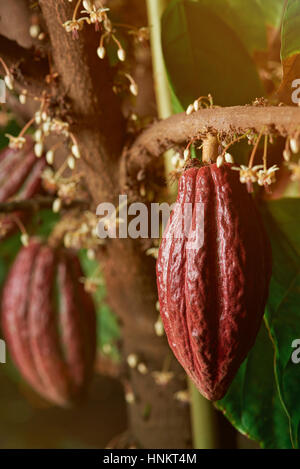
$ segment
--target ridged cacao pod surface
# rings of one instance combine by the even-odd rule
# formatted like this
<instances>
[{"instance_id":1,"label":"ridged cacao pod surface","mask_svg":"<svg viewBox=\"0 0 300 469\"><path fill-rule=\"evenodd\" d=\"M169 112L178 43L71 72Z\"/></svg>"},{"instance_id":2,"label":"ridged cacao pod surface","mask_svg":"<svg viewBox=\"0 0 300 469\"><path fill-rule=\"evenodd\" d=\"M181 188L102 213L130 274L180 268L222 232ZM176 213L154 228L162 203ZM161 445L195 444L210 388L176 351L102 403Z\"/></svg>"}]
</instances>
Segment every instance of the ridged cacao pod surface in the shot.
<instances>
[{"instance_id":1,"label":"ridged cacao pod surface","mask_svg":"<svg viewBox=\"0 0 300 469\"><path fill-rule=\"evenodd\" d=\"M28 137L25 144L21 150L15 150L8 148L4 149L0 154L0 202L7 202L13 200L28 200L40 192L41 188L41 178L42 172L46 164L44 157L37 159L33 150L33 141ZM26 216L21 212L15 212L12 214L0 214L0 240L13 232L16 227L15 217L19 217L23 222Z\"/></svg>"},{"instance_id":2,"label":"ridged cacao pod surface","mask_svg":"<svg viewBox=\"0 0 300 469\"><path fill-rule=\"evenodd\" d=\"M272 266L270 244L263 227L261 219L252 197L240 182L238 174L226 164L219 168L215 164L199 168L192 168L185 171L180 180L177 201L163 236L157 263L157 281L161 316L169 343L176 357L202 394L209 400L219 400L225 395L239 367L254 344L262 319L267 298ZM192 217L188 229L183 222L186 203L192 207Z\"/></svg>"},{"instance_id":3,"label":"ridged cacao pod surface","mask_svg":"<svg viewBox=\"0 0 300 469\"><path fill-rule=\"evenodd\" d=\"M92 375L96 349L96 318L93 300L85 291L80 279L83 275L78 258L72 251L63 249L56 250L34 238L28 246L21 249L12 266L4 286L2 301L2 328L8 348L19 371L32 387L45 398L59 405L66 406L81 398Z\"/></svg>"}]
</instances>

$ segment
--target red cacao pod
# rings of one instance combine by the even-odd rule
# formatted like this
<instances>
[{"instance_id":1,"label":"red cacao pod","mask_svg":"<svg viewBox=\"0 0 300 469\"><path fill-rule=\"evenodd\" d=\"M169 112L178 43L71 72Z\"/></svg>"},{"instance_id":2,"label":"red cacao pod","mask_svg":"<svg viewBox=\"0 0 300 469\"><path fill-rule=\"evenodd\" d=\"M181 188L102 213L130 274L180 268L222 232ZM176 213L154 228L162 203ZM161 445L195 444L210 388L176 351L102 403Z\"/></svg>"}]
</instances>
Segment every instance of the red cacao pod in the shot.
<instances>
[{"instance_id":1,"label":"red cacao pod","mask_svg":"<svg viewBox=\"0 0 300 469\"><path fill-rule=\"evenodd\" d=\"M227 164L219 168L214 164L206 167L188 169L182 176L179 183L178 198L162 240L157 263L157 281L161 315L170 346L178 360L203 395L210 400L219 400L225 395L239 367L254 344L263 317L271 274L271 254L270 245L254 202L251 196L239 181L238 174ZM192 219L187 231L182 216L185 204L192 204ZM196 217L198 208L202 206L202 219ZM195 244L196 239L204 241Z\"/></svg>"},{"instance_id":2,"label":"red cacao pod","mask_svg":"<svg viewBox=\"0 0 300 469\"><path fill-rule=\"evenodd\" d=\"M37 159L33 151L33 142L28 138L24 146L21 150L14 150L7 148L0 153L0 202L6 202L10 200L26 200L31 198L41 190L41 175L46 163L44 158ZM11 234L16 227L15 218L17 217L24 222L24 213L18 212L11 214L0 214L0 239L4 238L9 234Z\"/></svg>"},{"instance_id":3,"label":"red cacao pod","mask_svg":"<svg viewBox=\"0 0 300 469\"><path fill-rule=\"evenodd\" d=\"M46 398L60 405L67 405L81 398L92 375L96 346L96 318L93 300L85 291L79 279L83 276L78 258L72 251L63 249L56 250L33 239L28 247L22 248L12 266L4 286L2 302L2 326L7 345L17 367L23 376L36 391Z\"/></svg>"}]
</instances>

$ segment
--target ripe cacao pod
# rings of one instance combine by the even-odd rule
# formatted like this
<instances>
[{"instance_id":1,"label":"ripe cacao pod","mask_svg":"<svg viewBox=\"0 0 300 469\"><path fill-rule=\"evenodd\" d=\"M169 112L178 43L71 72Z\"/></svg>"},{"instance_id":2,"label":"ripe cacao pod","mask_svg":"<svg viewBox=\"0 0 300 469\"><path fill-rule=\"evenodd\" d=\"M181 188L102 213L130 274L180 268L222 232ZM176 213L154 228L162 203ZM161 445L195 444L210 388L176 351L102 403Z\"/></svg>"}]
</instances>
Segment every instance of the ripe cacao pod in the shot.
<instances>
[{"instance_id":1,"label":"ripe cacao pod","mask_svg":"<svg viewBox=\"0 0 300 469\"><path fill-rule=\"evenodd\" d=\"M63 249L54 249L34 238L27 247L23 247L18 254L11 268L4 286L2 302L2 327L7 346L19 371L32 387L45 398L59 405L66 406L81 398L92 375L96 348L96 318L93 300L85 291L80 279L83 275L78 258L72 251Z\"/></svg>"},{"instance_id":2,"label":"ripe cacao pod","mask_svg":"<svg viewBox=\"0 0 300 469\"><path fill-rule=\"evenodd\" d=\"M14 150L7 148L0 153L0 202L5 202L13 200L26 200L31 198L41 190L41 175L46 163L44 158L37 159L33 151L33 144L31 139L27 138L25 145L21 150ZM24 221L24 213L20 212L13 212L13 214L0 214L0 240L13 232L16 227L15 217Z\"/></svg>"},{"instance_id":3,"label":"ripe cacao pod","mask_svg":"<svg viewBox=\"0 0 300 469\"><path fill-rule=\"evenodd\" d=\"M269 241L265 233L259 213L251 196L240 182L238 174L226 164L219 168L215 164L200 168L192 168L185 171L179 182L178 198L163 236L157 263L157 281L161 315L170 346L176 357L202 394L209 400L219 400L225 395L239 367L254 344L263 317L271 274L271 251ZM188 230L184 225L182 216L185 204L192 204L192 218ZM197 222L196 212L202 206L202 217ZM194 244L196 238L202 242Z\"/></svg>"}]
</instances>

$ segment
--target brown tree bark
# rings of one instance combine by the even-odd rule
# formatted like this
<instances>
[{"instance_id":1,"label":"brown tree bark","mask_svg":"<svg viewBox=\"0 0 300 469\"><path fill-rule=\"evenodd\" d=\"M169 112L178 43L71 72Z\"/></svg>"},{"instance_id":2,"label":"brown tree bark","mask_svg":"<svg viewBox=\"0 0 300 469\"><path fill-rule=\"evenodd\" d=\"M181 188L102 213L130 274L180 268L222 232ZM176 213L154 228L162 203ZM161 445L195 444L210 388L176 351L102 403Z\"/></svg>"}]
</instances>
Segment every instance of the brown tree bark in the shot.
<instances>
[{"instance_id":1,"label":"brown tree bark","mask_svg":"<svg viewBox=\"0 0 300 469\"><path fill-rule=\"evenodd\" d=\"M122 321L123 352L125 357L130 353L136 353L148 367L149 372L146 376L129 369L131 386L137 401L128 407L131 433L134 442L141 447L150 448L185 448L191 446L191 436L189 414L189 407L175 400L174 393L186 387L185 374L174 358L170 357L170 371L174 371L174 379L167 386L159 386L153 381L152 371L161 371L164 361L170 354L166 339L155 336L154 325L157 315L155 308L157 297L154 260L146 256L141 244L138 240L112 240L107 243L105 258L101 260L106 280L109 302ZM80 170L85 173L95 206L102 201L115 203L120 192L119 177L119 167L123 146L125 142L125 123L122 116L120 103L112 91L112 73L106 60L100 61L96 55L97 40L92 32L84 32L78 41L73 41L63 28L61 24L72 17L72 6L64 0L41 0L40 3L50 36L55 70L59 73L61 87L66 92L72 103L74 125L72 129L79 143L82 156Z\"/></svg>"}]
</instances>

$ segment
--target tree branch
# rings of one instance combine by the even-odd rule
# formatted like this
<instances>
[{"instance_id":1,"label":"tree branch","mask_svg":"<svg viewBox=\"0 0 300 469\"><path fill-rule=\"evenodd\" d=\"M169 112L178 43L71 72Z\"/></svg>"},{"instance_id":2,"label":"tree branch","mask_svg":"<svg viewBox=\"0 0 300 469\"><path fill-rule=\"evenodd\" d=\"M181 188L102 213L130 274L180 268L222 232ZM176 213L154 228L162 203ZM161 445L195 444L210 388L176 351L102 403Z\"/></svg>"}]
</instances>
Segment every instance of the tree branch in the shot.
<instances>
[{"instance_id":1,"label":"tree branch","mask_svg":"<svg viewBox=\"0 0 300 469\"><path fill-rule=\"evenodd\" d=\"M49 72L48 61L43 58L37 58L34 53L33 49L25 49L17 44L17 43L2 36L0 36L0 55L4 60L8 67L13 70L17 86L17 91L20 91L22 88L26 88L32 94L39 96L46 87L45 78Z\"/></svg>"},{"instance_id":2,"label":"tree branch","mask_svg":"<svg viewBox=\"0 0 300 469\"><path fill-rule=\"evenodd\" d=\"M35 198L26 200L16 200L8 202L4 202L0 203L0 213L11 213L17 211L36 211L47 208L51 208L55 199L53 197L45 196L40 196ZM73 202L65 207L69 209L80 206L86 206L88 202L79 200L74 200Z\"/></svg>"},{"instance_id":3,"label":"tree branch","mask_svg":"<svg viewBox=\"0 0 300 469\"><path fill-rule=\"evenodd\" d=\"M162 153L170 148L184 145L189 141L193 139L202 139L208 132L213 134L222 133L230 134L235 133L243 134L250 129L258 133L265 127L266 131L271 132L284 137L300 129L300 109L295 107L271 107L238 106L236 107L203 109L188 116L185 113L177 114L165 120L155 123L146 130L137 138L132 147L127 150L125 154L127 177L135 178L137 173L142 169L147 169L154 157L159 157Z\"/></svg>"}]
</instances>

